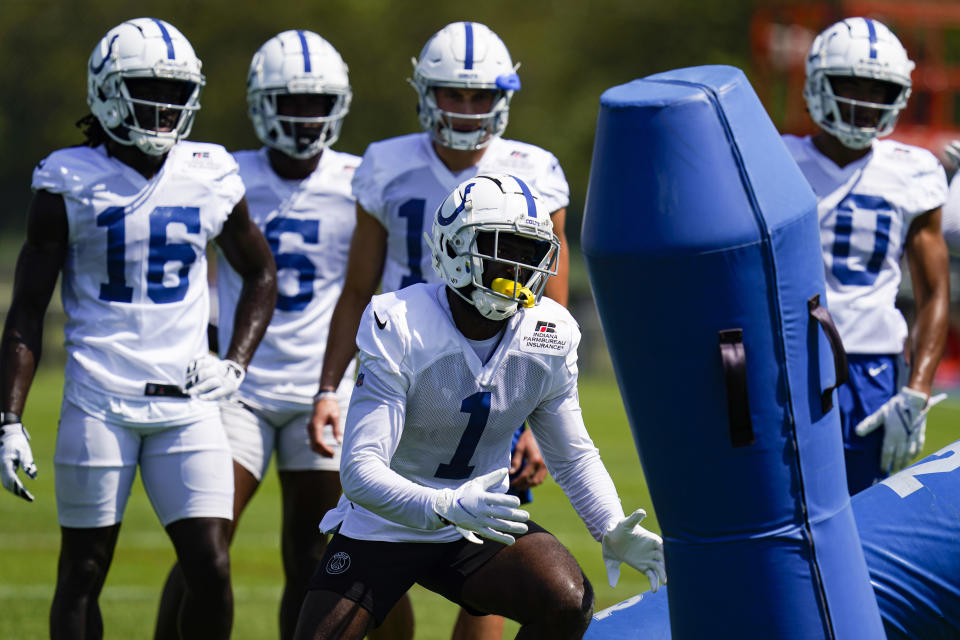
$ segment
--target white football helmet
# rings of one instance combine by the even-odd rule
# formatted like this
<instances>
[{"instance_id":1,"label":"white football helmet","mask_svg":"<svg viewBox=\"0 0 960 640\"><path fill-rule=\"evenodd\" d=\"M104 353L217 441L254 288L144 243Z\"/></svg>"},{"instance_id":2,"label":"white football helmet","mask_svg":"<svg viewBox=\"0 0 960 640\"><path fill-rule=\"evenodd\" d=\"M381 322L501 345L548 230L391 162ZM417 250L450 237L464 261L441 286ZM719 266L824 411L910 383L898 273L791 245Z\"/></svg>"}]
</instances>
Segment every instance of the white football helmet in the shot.
<instances>
[{"instance_id":1,"label":"white football helmet","mask_svg":"<svg viewBox=\"0 0 960 640\"><path fill-rule=\"evenodd\" d=\"M165 21L152 18L140 18L127 21L110 30L97 45L89 57L87 101L93 114L110 137L122 145L135 146L142 152L152 155L163 155L179 140L189 135L196 111L200 109L199 93L206 80L201 72L201 63L189 42L180 31ZM132 95L127 81L137 79L164 79L183 83L182 100L162 102ZM161 130L161 111L177 113L176 123L168 130ZM135 107L145 107L152 110L153 118L142 123Z\"/></svg>"},{"instance_id":2,"label":"white football helmet","mask_svg":"<svg viewBox=\"0 0 960 640\"><path fill-rule=\"evenodd\" d=\"M432 228L432 238L424 235L432 254L434 270L455 293L475 307L485 318L500 321L513 315L521 304L529 309L539 302L549 277L556 274L560 243L553 231L552 219L537 194L520 179L506 174L477 175L461 184L444 200L435 215ZM504 255L504 235L517 236L536 243L530 249L531 260L521 262ZM498 278L484 284L484 267L491 262L503 264L512 270L512 278Z\"/></svg>"},{"instance_id":3,"label":"white football helmet","mask_svg":"<svg viewBox=\"0 0 960 640\"><path fill-rule=\"evenodd\" d=\"M248 112L258 137L264 144L295 158L303 159L315 156L338 139L343 119L348 112L352 96L348 75L348 68L335 48L317 33L304 30L287 30L271 38L255 54L250 65L247 87ZM317 94L330 96L332 105L328 114L324 116L300 117L280 115L277 108L278 95Z\"/></svg>"},{"instance_id":4,"label":"white football helmet","mask_svg":"<svg viewBox=\"0 0 960 640\"><path fill-rule=\"evenodd\" d=\"M422 127L439 144L453 149L470 150L484 148L495 137L501 135L507 126L510 101L514 92L521 87L520 80L507 48L499 37L485 25L474 22L455 22L444 27L427 42L417 59L413 59L414 70L413 78L409 80L418 94L418 115ZM434 93L435 87L453 87L463 89L482 89L496 92L492 110L486 114L468 115L444 111L438 108ZM483 125L474 131L456 131L452 125L452 117L462 120L477 120Z\"/></svg>"},{"instance_id":5,"label":"white football helmet","mask_svg":"<svg viewBox=\"0 0 960 640\"><path fill-rule=\"evenodd\" d=\"M915 66L897 37L884 24L868 18L857 17L846 19L831 26L815 38L806 60L806 79L804 95L811 118L824 130L837 138L844 145L853 149L869 148L875 138L892 134L899 113L906 106L911 90L911 72ZM837 96L831 83L832 77L855 77L883 81L899 87L899 92L887 103L876 103ZM882 113L876 126L855 126L852 112L857 108L876 109Z\"/></svg>"}]
</instances>

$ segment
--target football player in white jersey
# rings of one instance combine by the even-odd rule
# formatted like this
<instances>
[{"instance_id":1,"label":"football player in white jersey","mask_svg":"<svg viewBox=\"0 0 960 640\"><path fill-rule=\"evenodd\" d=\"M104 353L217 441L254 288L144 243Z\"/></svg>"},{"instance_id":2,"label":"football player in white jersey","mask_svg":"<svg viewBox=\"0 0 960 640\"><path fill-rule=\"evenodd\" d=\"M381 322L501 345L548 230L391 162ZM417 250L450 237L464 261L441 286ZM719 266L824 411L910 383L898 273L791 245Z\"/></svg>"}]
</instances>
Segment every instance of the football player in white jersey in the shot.
<instances>
[{"instance_id":1,"label":"football player in white jersey","mask_svg":"<svg viewBox=\"0 0 960 640\"><path fill-rule=\"evenodd\" d=\"M40 354L43 318L61 270L67 356L63 399L54 462L61 549L50 619L51 638L101 638L104 630L98 603L137 468L152 505L171 540L186 577L186 594L179 615L181 638L229 638L233 606L227 541L234 498L230 454L216 400L236 390L272 314L276 293L276 272L267 242L250 218L235 160L220 145L186 142L204 81L199 61L187 39L169 23L151 18L129 20L109 31L94 49L88 63L88 101L92 114L82 120L86 143L53 152L34 170L26 239L17 262L15 286L0 349L4 449L9 434L25 434L20 418ZM206 245L214 239L244 283L232 339L223 359L207 355L208 299Z\"/></svg>"},{"instance_id":2,"label":"football player in white jersey","mask_svg":"<svg viewBox=\"0 0 960 640\"><path fill-rule=\"evenodd\" d=\"M942 212L943 218L942 222L943 234L950 253L954 255L960 255L960 179L956 176L960 175L960 140L954 140L945 146L944 153L953 163L956 170L951 179L947 199Z\"/></svg>"},{"instance_id":3,"label":"football player in white jersey","mask_svg":"<svg viewBox=\"0 0 960 640\"><path fill-rule=\"evenodd\" d=\"M467 177L490 171L509 171L540 192L562 243L557 277L551 279L546 294L564 306L567 302L568 256L563 228L569 196L567 181L555 156L540 147L500 137L507 126L511 98L521 84L507 47L497 35L482 23L457 21L442 28L426 43L414 65L412 84L418 94L418 113L423 132L392 138L369 145L352 184L357 203L356 231L352 240L344 290L334 312L320 380L321 392L336 390L356 352L355 338L361 314L379 284L385 293L420 282L438 282L430 266L430 253L422 239L428 229L430 215L457 184ZM529 488L543 482L546 472L543 459L530 432L519 425L512 465L512 490L529 502ZM331 395L318 400L311 422L312 440L317 451L326 451L318 435L332 424L338 435L341 428L338 404ZM499 624L493 617L474 621L462 615L459 624L494 626L487 638L499 637Z\"/></svg>"},{"instance_id":4,"label":"football player in white jersey","mask_svg":"<svg viewBox=\"0 0 960 640\"><path fill-rule=\"evenodd\" d=\"M364 312L357 338L359 370L345 425L341 474L344 494L337 507L326 514L320 527L335 533L303 604L296 639L361 638L416 581L476 614L498 614L521 622L520 637L580 638L590 622L593 604L592 589L574 558L557 539L530 520L518 497L506 493L511 440L517 423L528 419L552 474L601 546L611 584L616 582L622 561L646 573L654 589L665 580L661 537L640 527L642 509L625 518L616 490L584 426L577 395L578 325L561 305L541 295L555 271L559 244L542 198L520 178L503 174L478 175L460 184L434 213L430 251L441 283L422 283L374 297Z\"/></svg>"},{"instance_id":5,"label":"football player in white jersey","mask_svg":"<svg viewBox=\"0 0 960 640\"><path fill-rule=\"evenodd\" d=\"M907 465L922 450L927 410L943 397L930 398L934 373L945 348L949 295L948 257L941 231L941 210L947 191L944 169L930 151L879 138L889 135L910 94L912 64L898 39L887 27L873 19L855 17L834 24L815 38L806 61L805 97L809 113L822 131L807 137L784 136L785 143L817 196L828 303L850 360L850 381L838 389L845 450L848 487L852 495ZM916 317L908 337L907 322L894 304L902 277L900 258L906 253L916 302ZM900 356L905 351L910 362L907 372Z\"/></svg>"},{"instance_id":6,"label":"football player in white jersey","mask_svg":"<svg viewBox=\"0 0 960 640\"><path fill-rule=\"evenodd\" d=\"M339 446L329 427L324 439L334 455L324 456L311 450L306 427L311 414L330 318L342 288L350 240L355 222L355 204L349 185L360 158L329 148L337 140L352 97L347 66L333 46L318 34L305 30L287 30L269 39L253 56L247 79L248 112L257 136L265 146L258 150L234 152L246 190L251 217L267 237L278 268L278 297L272 320L237 393L221 402L221 413L234 459L234 531L242 512L255 493L275 450L282 494L282 558L285 580L279 615L280 638L291 639L308 582L324 552L325 538L316 527L324 513L335 505L339 496ZM244 281L226 260L218 261L218 345L227 346L234 331L233 313L240 299ZM182 579L175 569L166 587L156 638L176 638L174 624ZM334 395L345 412L352 386L352 370Z\"/></svg>"}]
</instances>

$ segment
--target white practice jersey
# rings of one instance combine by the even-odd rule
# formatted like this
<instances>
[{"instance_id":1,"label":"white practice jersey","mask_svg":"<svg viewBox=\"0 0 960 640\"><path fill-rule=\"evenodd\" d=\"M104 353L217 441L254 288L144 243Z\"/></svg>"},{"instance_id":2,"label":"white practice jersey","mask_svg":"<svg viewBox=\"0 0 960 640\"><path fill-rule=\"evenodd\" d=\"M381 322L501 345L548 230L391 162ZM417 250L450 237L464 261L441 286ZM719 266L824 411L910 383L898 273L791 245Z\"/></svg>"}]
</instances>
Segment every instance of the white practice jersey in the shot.
<instances>
[{"instance_id":1,"label":"white practice jersey","mask_svg":"<svg viewBox=\"0 0 960 640\"><path fill-rule=\"evenodd\" d=\"M283 180L270 167L266 147L256 151L242 151L235 154L245 186L251 217L264 233L276 260L278 287L277 305L269 326L250 363L240 393L262 398L274 406L278 403L311 404L317 389L332 314L343 287L350 241L356 222L356 212L350 184L360 158L328 149L323 151L317 170L301 181ZM221 358L225 355L233 332L234 314L243 284L242 279L223 258L218 263L218 321ZM353 372L349 369L343 378L352 382Z\"/></svg>"},{"instance_id":2,"label":"white practice jersey","mask_svg":"<svg viewBox=\"0 0 960 640\"><path fill-rule=\"evenodd\" d=\"M952 255L960 255L960 179L956 176L960 176L960 170L951 179L947 200L943 207L942 216L942 229L945 240Z\"/></svg>"},{"instance_id":3,"label":"white practice jersey","mask_svg":"<svg viewBox=\"0 0 960 640\"><path fill-rule=\"evenodd\" d=\"M479 164L459 174L451 173L436 154L429 134L417 133L373 143L367 149L353 181L353 193L361 207L381 222L387 232L387 250L381 284L382 291L389 292L420 282L440 282L431 265L431 254L423 239L424 232L429 233L434 213L449 193L463 181L481 173L508 173L523 180L542 196L546 210L552 213L569 205L569 188L561 167L553 154L536 146L516 141L496 138L490 143Z\"/></svg>"},{"instance_id":4,"label":"white practice jersey","mask_svg":"<svg viewBox=\"0 0 960 640\"><path fill-rule=\"evenodd\" d=\"M824 257L827 303L847 352L861 354L900 354L908 332L906 322L894 304L902 278L901 261L910 225L917 216L942 206L946 198L947 184L943 167L929 151L890 140L875 141L870 152L863 158L842 168L818 151L809 137L801 138L787 134L783 139L817 197L822 251Z\"/></svg>"},{"instance_id":5,"label":"white practice jersey","mask_svg":"<svg viewBox=\"0 0 960 640\"><path fill-rule=\"evenodd\" d=\"M33 173L32 189L63 195L69 227L69 246L63 270L62 299L66 314L65 339L68 358L65 375L68 383L81 385L94 395L108 394L143 398L147 382L183 386L188 362L207 352L206 328L209 314L206 247L219 234L226 219L245 192L234 159L219 145L183 141L172 147L159 173L149 180L129 166L107 154L105 148L73 147L56 151L39 164Z\"/></svg>"},{"instance_id":6,"label":"white practice jersey","mask_svg":"<svg viewBox=\"0 0 960 640\"><path fill-rule=\"evenodd\" d=\"M373 298L363 316L358 334L359 371L345 426L341 473L344 494L337 508L328 512L320 526L327 531L337 528L346 536L362 539L397 541L444 542L460 538L455 528L441 523L431 507L438 490L457 487L470 480L509 465L511 440L518 424L528 419L551 473L598 541L609 523L624 517L615 489L584 426L578 400L576 351L580 338L579 328L566 309L546 297L532 309L522 309L509 319L499 345L484 365L453 323L444 285L421 284ZM506 479L500 491L507 491Z\"/></svg>"}]
</instances>

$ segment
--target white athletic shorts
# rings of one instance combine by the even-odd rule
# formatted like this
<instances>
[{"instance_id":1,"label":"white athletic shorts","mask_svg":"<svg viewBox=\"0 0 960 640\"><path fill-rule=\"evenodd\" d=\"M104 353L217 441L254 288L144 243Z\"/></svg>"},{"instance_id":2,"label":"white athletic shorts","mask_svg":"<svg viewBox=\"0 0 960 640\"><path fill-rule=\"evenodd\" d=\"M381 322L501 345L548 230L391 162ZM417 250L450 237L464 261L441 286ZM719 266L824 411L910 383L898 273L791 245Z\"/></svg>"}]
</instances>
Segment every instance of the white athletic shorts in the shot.
<instances>
[{"instance_id":1,"label":"white athletic shorts","mask_svg":"<svg viewBox=\"0 0 960 640\"><path fill-rule=\"evenodd\" d=\"M233 519L233 470L227 439L218 415L207 415L191 423L178 426L148 427L93 415L64 397L57 437L55 456L55 481L59 523L65 527L87 528L111 526L121 521L138 465L142 481L154 509L163 525L185 518L211 517Z\"/></svg>"},{"instance_id":2,"label":"white athletic shorts","mask_svg":"<svg viewBox=\"0 0 960 640\"><path fill-rule=\"evenodd\" d=\"M313 451L310 447L307 427L312 411L312 405L296 405L263 407L260 402L234 394L232 398L220 402L221 418L227 435L234 460L259 481L264 477L275 449L277 456L277 467L279 471L300 471L304 470L339 471L341 445L334 438L332 426L328 425L324 428L324 442L334 450L334 457L325 457ZM346 414L341 404L341 429Z\"/></svg>"}]
</instances>

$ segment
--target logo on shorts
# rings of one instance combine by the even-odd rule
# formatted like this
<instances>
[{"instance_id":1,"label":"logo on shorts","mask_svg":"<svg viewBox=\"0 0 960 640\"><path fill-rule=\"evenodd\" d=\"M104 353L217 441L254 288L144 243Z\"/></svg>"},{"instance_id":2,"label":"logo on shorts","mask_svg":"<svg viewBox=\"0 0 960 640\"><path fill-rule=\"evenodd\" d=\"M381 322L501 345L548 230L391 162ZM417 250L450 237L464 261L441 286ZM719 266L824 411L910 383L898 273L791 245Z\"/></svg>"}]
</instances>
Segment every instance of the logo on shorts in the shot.
<instances>
[{"instance_id":1,"label":"logo on shorts","mask_svg":"<svg viewBox=\"0 0 960 640\"><path fill-rule=\"evenodd\" d=\"M325 569L328 574L335 575L341 574L345 572L349 569L351 562L349 554L345 552L336 552L328 561Z\"/></svg>"}]
</instances>

